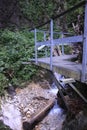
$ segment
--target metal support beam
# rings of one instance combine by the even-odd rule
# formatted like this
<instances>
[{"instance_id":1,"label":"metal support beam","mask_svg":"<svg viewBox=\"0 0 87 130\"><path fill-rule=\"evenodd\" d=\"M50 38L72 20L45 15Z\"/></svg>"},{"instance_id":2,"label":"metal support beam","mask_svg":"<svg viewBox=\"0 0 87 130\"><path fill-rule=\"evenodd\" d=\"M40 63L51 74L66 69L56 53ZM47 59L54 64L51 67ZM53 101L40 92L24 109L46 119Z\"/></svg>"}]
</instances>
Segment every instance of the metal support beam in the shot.
<instances>
[{"instance_id":1,"label":"metal support beam","mask_svg":"<svg viewBox=\"0 0 87 130\"><path fill-rule=\"evenodd\" d=\"M79 35L77 36L65 37L66 38L53 39L53 45L63 45L61 44L67 45L71 45L72 43L83 42L83 35ZM37 46L43 45L50 46L50 40L46 41L40 42L37 42Z\"/></svg>"},{"instance_id":2,"label":"metal support beam","mask_svg":"<svg viewBox=\"0 0 87 130\"><path fill-rule=\"evenodd\" d=\"M62 55L64 55L64 43L62 43ZM64 35L62 32L62 37L63 39Z\"/></svg>"},{"instance_id":3,"label":"metal support beam","mask_svg":"<svg viewBox=\"0 0 87 130\"><path fill-rule=\"evenodd\" d=\"M82 75L81 80L83 83L86 79L86 73L87 69L86 71L87 58L87 0L86 0L85 9L85 14L84 27L84 36L83 49L83 54L82 67Z\"/></svg>"},{"instance_id":4,"label":"metal support beam","mask_svg":"<svg viewBox=\"0 0 87 130\"><path fill-rule=\"evenodd\" d=\"M34 35L35 47L35 61L37 65L37 46L36 41L37 43L37 37L36 32L37 34L36 27L34 31Z\"/></svg>"},{"instance_id":5,"label":"metal support beam","mask_svg":"<svg viewBox=\"0 0 87 130\"><path fill-rule=\"evenodd\" d=\"M46 32L44 32L44 41L46 41Z\"/></svg>"},{"instance_id":6,"label":"metal support beam","mask_svg":"<svg viewBox=\"0 0 87 130\"><path fill-rule=\"evenodd\" d=\"M50 51L50 70L52 70L53 60L53 55L52 57L53 49L53 20L51 20L50 27L51 32L50 43L51 44Z\"/></svg>"},{"instance_id":7,"label":"metal support beam","mask_svg":"<svg viewBox=\"0 0 87 130\"><path fill-rule=\"evenodd\" d=\"M69 35L70 36L75 35L73 33L61 32L54 31L53 33L56 34L62 34L63 33L65 35ZM45 32L46 33L50 33L50 31L46 30L42 29L44 30L41 30L37 29L37 32L40 32L44 33ZM30 31L33 32L34 32L34 30Z\"/></svg>"},{"instance_id":8,"label":"metal support beam","mask_svg":"<svg viewBox=\"0 0 87 130\"><path fill-rule=\"evenodd\" d=\"M46 41L46 32L44 32L44 41ZM47 48L45 48L45 57L47 57Z\"/></svg>"}]
</instances>

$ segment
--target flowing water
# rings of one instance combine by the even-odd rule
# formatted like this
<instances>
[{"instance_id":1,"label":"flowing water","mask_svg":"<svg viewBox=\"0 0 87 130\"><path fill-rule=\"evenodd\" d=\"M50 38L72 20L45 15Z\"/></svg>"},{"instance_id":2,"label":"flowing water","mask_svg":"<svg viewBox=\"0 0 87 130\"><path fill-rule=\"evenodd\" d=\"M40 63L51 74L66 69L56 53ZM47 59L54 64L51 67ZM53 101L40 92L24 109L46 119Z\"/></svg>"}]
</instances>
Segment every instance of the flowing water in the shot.
<instances>
[{"instance_id":1,"label":"flowing water","mask_svg":"<svg viewBox=\"0 0 87 130\"><path fill-rule=\"evenodd\" d=\"M21 113L17 107L16 107L14 103L7 101L8 102L3 102L1 106L2 112L2 120L4 124L8 126L13 130L22 130L22 124Z\"/></svg>"},{"instance_id":2,"label":"flowing water","mask_svg":"<svg viewBox=\"0 0 87 130\"><path fill-rule=\"evenodd\" d=\"M39 128L38 126L39 130L62 130L62 126L66 116L64 113L63 109L59 107L58 102L57 104L57 100L56 99L54 106L50 111L48 115L44 118L42 122L39 123ZM57 87L56 86L54 82L53 85L51 87L50 92L54 94L56 98L56 95L58 91ZM36 128L35 130L37 130Z\"/></svg>"},{"instance_id":3,"label":"flowing water","mask_svg":"<svg viewBox=\"0 0 87 130\"><path fill-rule=\"evenodd\" d=\"M54 114L61 115L59 117L63 116L64 110L61 108L60 107L58 104L58 101L56 99L54 106L51 110L49 114L54 115ZM58 90L57 86L55 84L54 82L50 91L56 96L57 96ZM64 116L65 116L65 115L64 114Z\"/></svg>"},{"instance_id":4,"label":"flowing water","mask_svg":"<svg viewBox=\"0 0 87 130\"><path fill-rule=\"evenodd\" d=\"M4 124L8 126L13 130L23 130L22 125L22 117L21 112L19 108L20 106L18 108L19 102L20 101L18 101L16 96L15 95L13 99L8 98L4 100L2 100L1 107L2 111L0 117L0 118L4 123ZM63 121L64 121L65 117L65 115L63 115L63 111L58 105L56 100L54 107L50 110L50 111L48 115L47 115L45 119L43 119L42 123L38 125L40 125L40 130L50 130L48 129L52 130L50 129L55 130L61 130ZM49 93L52 93L56 98L56 95L58 91L58 90L55 84L53 82L53 84L50 90L49 89ZM48 125L47 123L48 121Z\"/></svg>"}]
</instances>

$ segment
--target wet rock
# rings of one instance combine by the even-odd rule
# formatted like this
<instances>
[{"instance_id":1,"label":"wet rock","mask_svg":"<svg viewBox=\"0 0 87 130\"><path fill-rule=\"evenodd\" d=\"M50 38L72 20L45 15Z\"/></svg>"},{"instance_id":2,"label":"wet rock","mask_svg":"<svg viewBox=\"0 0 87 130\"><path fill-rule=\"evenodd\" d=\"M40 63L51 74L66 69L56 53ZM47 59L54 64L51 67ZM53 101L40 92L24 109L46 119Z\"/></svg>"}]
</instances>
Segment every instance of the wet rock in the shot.
<instances>
[{"instance_id":1,"label":"wet rock","mask_svg":"<svg viewBox=\"0 0 87 130\"><path fill-rule=\"evenodd\" d=\"M38 128L40 127L36 125L35 128L35 130L41 130Z\"/></svg>"},{"instance_id":2,"label":"wet rock","mask_svg":"<svg viewBox=\"0 0 87 130\"><path fill-rule=\"evenodd\" d=\"M14 86L10 85L7 87L7 91L10 95L15 96L16 94Z\"/></svg>"},{"instance_id":3,"label":"wet rock","mask_svg":"<svg viewBox=\"0 0 87 130\"><path fill-rule=\"evenodd\" d=\"M62 130L87 130L87 114L86 114L82 111L80 112L75 116L76 115L72 115L72 118L70 113L68 113L68 115L66 119L63 124Z\"/></svg>"},{"instance_id":4,"label":"wet rock","mask_svg":"<svg viewBox=\"0 0 87 130\"><path fill-rule=\"evenodd\" d=\"M13 129L9 129L11 128L9 127L5 125L4 125L2 121L0 121L0 130L11 130Z\"/></svg>"},{"instance_id":5,"label":"wet rock","mask_svg":"<svg viewBox=\"0 0 87 130\"><path fill-rule=\"evenodd\" d=\"M20 130L20 129L22 130L22 128L18 128L21 126L22 127L20 124L18 127L18 123L19 125L21 120L21 124L22 122L26 122L30 120L30 118L32 118L34 116L48 104L49 99L53 99L55 97L54 93L50 92L51 91L47 88L48 89L42 89L44 88L40 86L40 84L33 83L29 84L26 88L22 89L18 89L18 91L16 88L16 94L12 99L11 97L9 98L8 96L0 100L2 100L2 119L4 122L5 123L6 121L6 124L10 125L11 122L11 128L14 130L17 125L17 129L15 130ZM44 121L47 122L49 122L47 127L46 125L46 128L48 129L45 129L45 126L44 125L47 123L43 123L43 126L41 128L37 125L37 130L42 130L43 128L43 130L47 130L51 129L52 125L50 127L49 124L52 122L48 121ZM23 123L26 129L26 130L28 129L29 130L29 124L25 123ZM19 115L19 119L18 120L21 119L20 121L17 121L17 118ZM19 112L17 113L21 113L20 114L16 114L17 110ZM9 119L9 115L11 116L11 120ZM52 117L48 120L50 120L54 117L52 116L50 116ZM56 119L59 117L56 117L55 121L56 123ZM6 113L4 112L5 110L6 112ZM55 126L56 125L52 126L55 127ZM11 110L14 109L13 111ZM14 125L14 129L13 127ZM6 105L7 104L9 105ZM53 121L54 123L54 120Z\"/></svg>"},{"instance_id":6,"label":"wet rock","mask_svg":"<svg viewBox=\"0 0 87 130\"><path fill-rule=\"evenodd\" d=\"M23 122L23 130L32 130L32 126L27 122Z\"/></svg>"},{"instance_id":7,"label":"wet rock","mask_svg":"<svg viewBox=\"0 0 87 130\"><path fill-rule=\"evenodd\" d=\"M31 112L29 111L27 111L26 116L28 118L32 117L31 116Z\"/></svg>"},{"instance_id":8,"label":"wet rock","mask_svg":"<svg viewBox=\"0 0 87 130\"><path fill-rule=\"evenodd\" d=\"M29 107L26 107L26 109L25 107L23 111L26 113L29 109Z\"/></svg>"}]
</instances>

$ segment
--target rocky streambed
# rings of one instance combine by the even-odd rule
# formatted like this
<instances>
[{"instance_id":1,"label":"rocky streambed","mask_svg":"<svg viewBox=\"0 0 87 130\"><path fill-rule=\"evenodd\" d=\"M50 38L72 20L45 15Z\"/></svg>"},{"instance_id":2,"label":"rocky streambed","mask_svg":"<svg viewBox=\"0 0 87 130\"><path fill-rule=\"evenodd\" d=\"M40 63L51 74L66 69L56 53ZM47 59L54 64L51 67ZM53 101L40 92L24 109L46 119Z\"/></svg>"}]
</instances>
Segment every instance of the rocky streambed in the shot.
<instances>
[{"instance_id":1,"label":"rocky streambed","mask_svg":"<svg viewBox=\"0 0 87 130\"><path fill-rule=\"evenodd\" d=\"M65 95L65 98L68 105L70 109L71 110L64 114L64 110L57 104L60 104L60 106L62 101L61 100L59 95L58 97L58 90L53 83L53 77L51 77L51 74L47 71L43 71L42 69L36 78L35 76L33 82L32 82L22 86L26 86L22 88L17 88L16 87L15 92L8 94L7 91L4 97L0 97L0 130L30 130L29 127L29 123L27 126L27 123L23 127L24 122L29 122L30 122L33 117L34 117L39 113L47 106L49 105L50 101L56 100L55 101L53 108L49 109L48 113L41 121L34 125L36 127L32 127L32 130L83 130L87 130L87 106L76 94L76 93L69 89L66 90L69 92L71 98L68 97L70 96ZM86 93L87 88L77 85L79 90L81 87L81 93L83 90L83 93L85 97L87 96Z\"/></svg>"},{"instance_id":2,"label":"rocky streambed","mask_svg":"<svg viewBox=\"0 0 87 130\"><path fill-rule=\"evenodd\" d=\"M18 88L14 91L17 93L13 96L10 95L6 93L5 96L6 97L1 98L1 103L0 120L1 120L5 123L4 124L10 127L10 129L15 130L27 130L27 127L23 128L23 122L27 122L44 108L48 105L49 101L56 99L55 89L51 89L49 84L46 80L45 82L44 80L42 87L41 84L35 83L33 82L26 86L27 87L22 89ZM63 112L61 108L56 104L52 109L48 115L48 116L45 117L39 124L35 126L34 130L61 130L62 124L65 118L65 115L62 115ZM56 92L58 91L56 88ZM44 84L45 87L43 87Z\"/></svg>"}]
</instances>

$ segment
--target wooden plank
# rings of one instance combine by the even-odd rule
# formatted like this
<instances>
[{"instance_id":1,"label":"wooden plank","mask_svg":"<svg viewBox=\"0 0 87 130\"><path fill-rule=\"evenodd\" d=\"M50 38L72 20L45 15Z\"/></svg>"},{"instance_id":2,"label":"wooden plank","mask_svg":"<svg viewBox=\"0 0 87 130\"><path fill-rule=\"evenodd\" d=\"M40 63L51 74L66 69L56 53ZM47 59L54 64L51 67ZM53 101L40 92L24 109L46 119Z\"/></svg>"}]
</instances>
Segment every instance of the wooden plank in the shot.
<instances>
[{"instance_id":1,"label":"wooden plank","mask_svg":"<svg viewBox=\"0 0 87 130\"><path fill-rule=\"evenodd\" d=\"M62 45L64 42L64 45L69 45L73 43L80 42L84 41L83 40L83 36L81 35L77 36L67 37L65 38L53 39L53 45ZM43 45L48 46L52 45L50 44L50 40L47 41L39 42L36 43L37 46Z\"/></svg>"},{"instance_id":2,"label":"wooden plank","mask_svg":"<svg viewBox=\"0 0 87 130\"><path fill-rule=\"evenodd\" d=\"M54 98L54 100L50 100L47 106L44 108L37 114L28 121L24 122L23 123L23 130L31 130L37 123L41 121L43 117L45 117L48 111L54 106L55 100Z\"/></svg>"},{"instance_id":3,"label":"wooden plank","mask_svg":"<svg viewBox=\"0 0 87 130\"><path fill-rule=\"evenodd\" d=\"M62 79L59 81L64 83L64 84L76 82L75 81L73 78L68 78L66 79Z\"/></svg>"}]
</instances>

